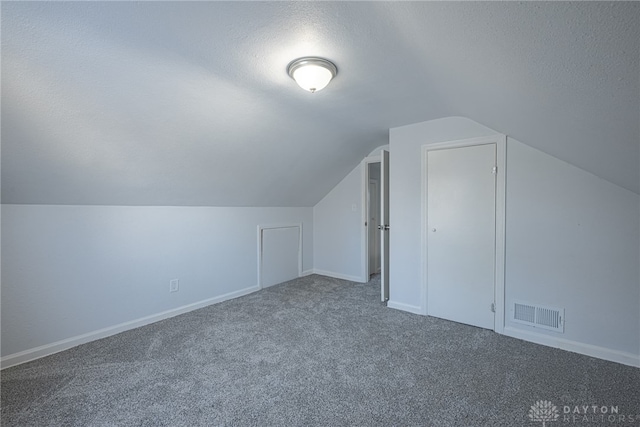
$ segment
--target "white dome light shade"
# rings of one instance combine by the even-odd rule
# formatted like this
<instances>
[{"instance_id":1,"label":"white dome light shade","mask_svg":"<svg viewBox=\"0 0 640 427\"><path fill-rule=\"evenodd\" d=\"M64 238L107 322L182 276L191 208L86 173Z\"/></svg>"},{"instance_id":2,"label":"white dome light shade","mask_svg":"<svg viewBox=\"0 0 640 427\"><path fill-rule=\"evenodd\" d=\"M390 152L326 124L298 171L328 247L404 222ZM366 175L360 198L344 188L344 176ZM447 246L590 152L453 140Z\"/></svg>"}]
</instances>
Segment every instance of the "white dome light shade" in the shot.
<instances>
[{"instance_id":1,"label":"white dome light shade","mask_svg":"<svg viewBox=\"0 0 640 427\"><path fill-rule=\"evenodd\" d=\"M288 65L288 73L296 82L300 87L313 93L322 89L328 85L328 84L337 73L337 69L335 65L329 61L321 58L310 57L306 57L295 60Z\"/></svg>"}]
</instances>

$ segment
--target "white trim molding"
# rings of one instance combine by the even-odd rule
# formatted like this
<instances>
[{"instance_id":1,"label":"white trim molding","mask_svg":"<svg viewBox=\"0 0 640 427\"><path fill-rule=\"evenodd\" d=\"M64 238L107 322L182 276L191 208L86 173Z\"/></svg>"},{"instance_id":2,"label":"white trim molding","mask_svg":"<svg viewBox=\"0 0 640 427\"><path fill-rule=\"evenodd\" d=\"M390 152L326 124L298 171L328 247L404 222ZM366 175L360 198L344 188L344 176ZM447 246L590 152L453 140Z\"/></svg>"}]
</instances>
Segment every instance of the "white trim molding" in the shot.
<instances>
[{"instance_id":1,"label":"white trim molding","mask_svg":"<svg viewBox=\"0 0 640 427\"><path fill-rule=\"evenodd\" d=\"M640 355L606 348L565 339L542 334L530 331L526 331L512 326L506 326L503 330L503 335L550 347L556 348L581 354L630 366L640 368Z\"/></svg>"},{"instance_id":2,"label":"white trim molding","mask_svg":"<svg viewBox=\"0 0 640 427\"><path fill-rule=\"evenodd\" d=\"M497 171L496 175L495 212L495 254L494 301L495 305L494 326L494 331L502 334L505 324L505 226L506 198L506 135L498 134L490 136L422 145L421 164L422 175L421 180L421 278L422 282L421 291L421 302L420 313L428 316L427 292L428 288L427 277L428 226L427 219L427 155L429 151L482 145L495 144L496 148L496 161Z\"/></svg>"},{"instance_id":3,"label":"white trim molding","mask_svg":"<svg viewBox=\"0 0 640 427\"><path fill-rule=\"evenodd\" d=\"M387 300L387 307L390 308L399 310L411 313L420 315L424 315L422 307L418 306L411 305L394 301L393 300L389 300L388 302Z\"/></svg>"},{"instance_id":4,"label":"white trim molding","mask_svg":"<svg viewBox=\"0 0 640 427\"><path fill-rule=\"evenodd\" d=\"M328 271L325 270L313 269L311 274L316 274L333 278L335 278L349 281L361 283L366 283L361 280L362 278L358 276L345 275L345 274Z\"/></svg>"},{"instance_id":5,"label":"white trim molding","mask_svg":"<svg viewBox=\"0 0 640 427\"><path fill-rule=\"evenodd\" d=\"M0 370L41 358L47 356L93 341L111 336L126 331L150 324L173 317L208 306L246 295L260 290L258 286L254 286L229 293L172 309L137 319L76 336L16 353L2 357L0 360Z\"/></svg>"}]
</instances>

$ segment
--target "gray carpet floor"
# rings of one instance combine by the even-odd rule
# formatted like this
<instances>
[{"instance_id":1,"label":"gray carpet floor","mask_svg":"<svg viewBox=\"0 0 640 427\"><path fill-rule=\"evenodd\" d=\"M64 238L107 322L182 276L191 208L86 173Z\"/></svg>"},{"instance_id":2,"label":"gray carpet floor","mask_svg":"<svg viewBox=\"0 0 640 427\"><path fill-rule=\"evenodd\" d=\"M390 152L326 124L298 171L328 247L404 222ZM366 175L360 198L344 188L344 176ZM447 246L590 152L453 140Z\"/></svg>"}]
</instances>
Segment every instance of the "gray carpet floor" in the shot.
<instances>
[{"instance_id":1,"label":"gray carpet floor","mask_svg":"<svg viewBox=\"0 0 640 427\"><path fill-rule=\"evenodd\" d=\"M561 413L557 421L547 421L546 426L640 426L640 369L609 362L501 336L490 331L386 308L380 304L378 283L360 284L314 275L278 285L256 293L93 342L1 372L1 416L3 426L505 426L543 426L540 420L532 421L528 416L531 406L541 400L551 401ZM619 413L614 422L593 414L588 418L566 419L562 408L596 404L618 407Z\"/></svg>"}]
</instances>

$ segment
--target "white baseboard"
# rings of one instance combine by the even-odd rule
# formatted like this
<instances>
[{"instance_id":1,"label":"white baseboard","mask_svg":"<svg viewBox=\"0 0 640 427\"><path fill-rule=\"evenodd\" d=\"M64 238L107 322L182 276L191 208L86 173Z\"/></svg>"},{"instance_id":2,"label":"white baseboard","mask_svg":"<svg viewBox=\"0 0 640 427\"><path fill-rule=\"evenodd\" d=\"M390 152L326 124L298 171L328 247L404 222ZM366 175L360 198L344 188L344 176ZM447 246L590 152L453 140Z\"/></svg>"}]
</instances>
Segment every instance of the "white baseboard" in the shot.
<instances>
[{"instance_id":1,"label":"white baseboard","mask_svg":"<svg viewBox=\"0 0 640 427\"><path fill-rule=\"evenodd\" d=\"M392 300L388 300L390 301L387 301L387 307L416 314L420 315L424 315L422 308L420 306L408 305L410 304L400 303Z\"/></svg>"},{"instance_id":2,"label":"white baseboard","mask_svg":"<svg viewBox=\"0 0 640 427\"><path fill-rule=\"evenodd\" d=\"M311 270L306 270L301 273L299 277L305 277L314 274L314 273L313 269L309 269Z\"/></svg>"},{"instance_id":3,"label":"white baseboard","mask_svg":"<svg viewBox=\"0 0 640 427\"><path fill-rule=\"evenodd\" d=\"M344 275L346 274L337 273L324 270L314 269L313 270L313 274L316 274L330 277L345 280L361 283L363 283L362 278L358 276Z\"/></svg>"},{"instance_id":4,"label":"white baseboard","mask_svg":"<svg viewBox=\"0 0 640 427\"><path fill-rule=\"evenodd\" d=\"M255 286L197 302L141 318L87 333L66 339L5 356L0 359L0 370L13 366L31 361L69 349L76 346L100 339L166 319L214 304L240 297L258 291L261 287Z\"/></svg>"},{"instance_id":5,"label":"white baseboard","mask_svg":"<svg viewBox=\"0 0 640 427\"><path fill-rule=\"evenodd\" d=\"M582 343L565 339L564 338L554 337L530 331L523 330L510 326L505 326L503 333L504 335L547 346L577 353L622 364L640 368L640 355L606 348L589 344Z\"/></svg>"}]
</instances>

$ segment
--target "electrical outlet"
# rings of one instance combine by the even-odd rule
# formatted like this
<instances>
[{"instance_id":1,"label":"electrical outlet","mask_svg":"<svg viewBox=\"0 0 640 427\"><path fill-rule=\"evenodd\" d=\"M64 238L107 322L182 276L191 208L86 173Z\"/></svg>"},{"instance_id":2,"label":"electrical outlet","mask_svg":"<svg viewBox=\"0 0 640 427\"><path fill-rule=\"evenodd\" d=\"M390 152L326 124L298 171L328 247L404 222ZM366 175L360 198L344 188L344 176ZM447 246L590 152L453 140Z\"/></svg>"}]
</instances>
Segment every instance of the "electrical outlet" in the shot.
<instances>
[{"instance_id":1,"label":"electrical outlet","mask_svg":"<svg viewBox=\"0 0 640 427\"><path fill-rule=\"evenodd\" d=\"M179 291L179 280L177 279L172 279L174 280L170 280L170 284L169 289L170 292L175 292Z\"/></svg>"}]
</instances>

